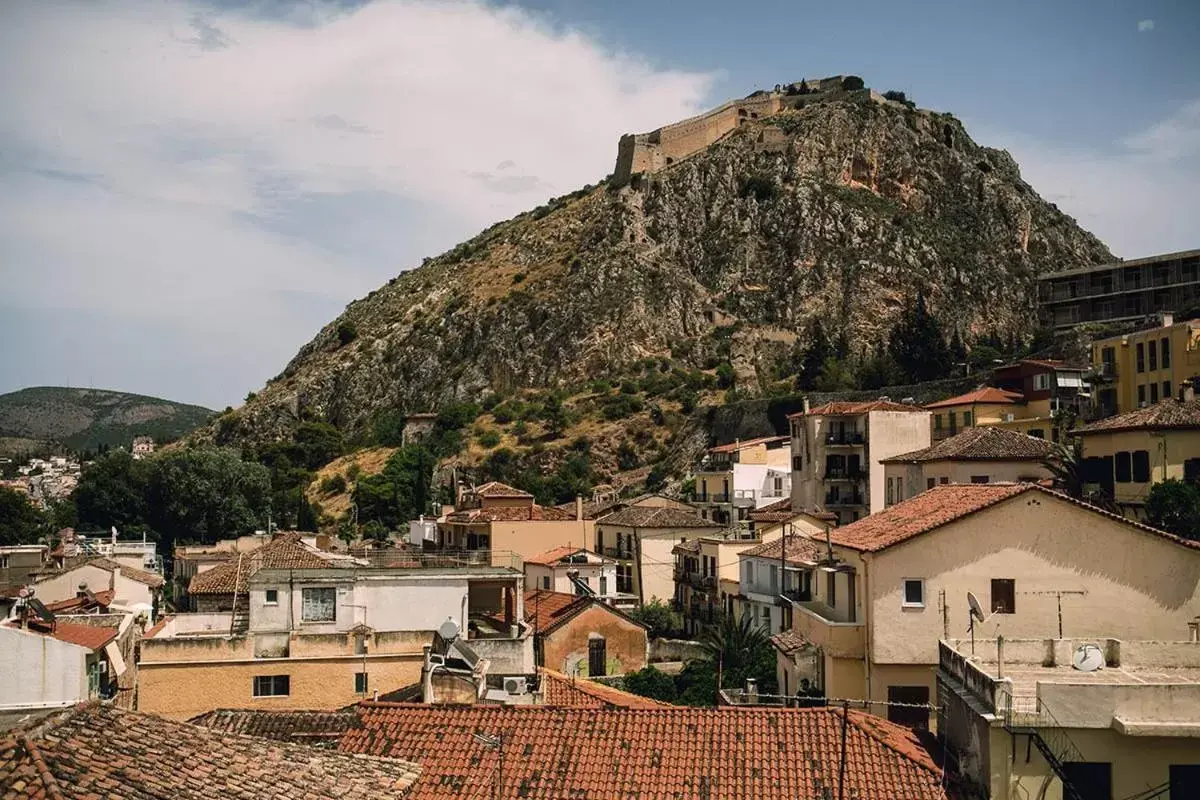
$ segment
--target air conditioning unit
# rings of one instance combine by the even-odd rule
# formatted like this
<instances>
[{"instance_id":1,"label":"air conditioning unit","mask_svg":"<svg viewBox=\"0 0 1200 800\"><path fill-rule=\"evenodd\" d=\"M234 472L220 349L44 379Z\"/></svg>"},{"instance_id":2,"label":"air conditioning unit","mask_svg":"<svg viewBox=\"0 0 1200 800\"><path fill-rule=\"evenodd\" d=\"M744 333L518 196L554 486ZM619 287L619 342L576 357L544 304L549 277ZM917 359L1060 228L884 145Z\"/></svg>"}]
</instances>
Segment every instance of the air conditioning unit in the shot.
<instances>
[{"instance_id":1,"label":"air conditioning unit","mask_svg":"<svg viewBox=\"0 0 1200 800\"><path fill-rule=\"evenodd\" d=\"M526 677L509 677L504 679L504 689L507 694L512 695L521 695L526 694L528 690Z\"/></svg>"}]
</instances>

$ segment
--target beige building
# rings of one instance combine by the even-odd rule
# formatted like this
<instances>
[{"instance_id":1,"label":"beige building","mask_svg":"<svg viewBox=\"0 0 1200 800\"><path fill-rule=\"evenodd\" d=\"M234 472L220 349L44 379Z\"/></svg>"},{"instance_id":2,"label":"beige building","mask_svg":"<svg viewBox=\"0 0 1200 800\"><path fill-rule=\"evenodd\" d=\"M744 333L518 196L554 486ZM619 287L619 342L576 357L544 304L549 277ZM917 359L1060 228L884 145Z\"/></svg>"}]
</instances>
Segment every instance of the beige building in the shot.
<instances>
[{"instance_id":1,"label":"beige building","mask_svg":"<svg viewBox=\"0 0 1200 800\"><path fill-rule=\"evenodd\" d=\"M198 575L192 581L192 595L204 600L201 612L173 615L147 631L141 650L140 709L182 720L216 708L336 709L379 692L386 693L420 680L424 647L433 642L433 632L449 619L465 635L465 643L487 664L483 671L504 676L532 673L533 643L522 621L523 574L512 566L493 566L494 553L475 560L452 554L395 553L383 566L366 565L358 559L329 558L292 536L283 536L252 554L234 557L232 575L224 566Z\"/></svg>"},{"instance_id":2,"label":"beige building","mask_svg":"<svg viewBox=\"0 0 1200 800\"><path fill-rule=\"evenodd\" d=\"M1171 314L1163 314L1161 326L1095 341L1092 345L1092 366L1096 385L1094 402L1099 417L1123 414L1177 395L1184 381L1200 382L1200 319L1175 323Z\"/></svg>"},{"instance_id":3,"label":"beige building","mask_svg":"<svg viewBox=\"0 0 1200 800\"><path fill-rule=\"evenodd\" d=\"M1140 519L1145 518L1145 503L1153 485L1169 479L1200 481L1200 400L1195 399L1190 383L1185 383L1182 391L1187 400L1166 399L1147 407L1096 422L1071 432L1081 438L1083 461L1081 467L1084 482L1097 488L1114 499L1126 515Z\"/></svg>"},{"instance_id":4,"label":"beige building","mask_svg":"<svg viewBox=\"0 0 1200 800\"><path fill-rule=\"evenodd\" d=\"M673 548L675 592L674 599L676 607L682 614L685 634L697 635L707 626L719 621L720 615L738 616L741 612L738 563L741 554L761 545L764 540L754 533L735 530L712 534L680 543ZM765 533L766 541L780 538L780 527Z\"/></svg>"},{"instance_id":5,"label":"beige building","mask_svg":"<svg viewBox=\"0 0 1200 800\"><path fill-rule=\"evenodd\" d=\"M975 597L988 617L978 625L979 635L1030 638L1105 636L1174 640L1187 636L1200 608L1200 545L1106 512L1034 484L941 484L858 522L829 532L832 550L811 573L811 601L791 601L792 630L816 652L821 673L809 676L829 697L920 704L933 702L939 639L965 633L971 624L967 593ZM927 713L888 705L887 716L905 724L927 725Z\"/></svg>"},{"instance_id":6,"label":"beige building","mask_svg":"<svg viewBox=\"0 0 1200 800\"><path fill-rule=\"evenodd\" d=\"M44 603L51 603L75 598L82 588L92 592L113 591L113 605L132 609L140 607L150 609L149 616L152 620L159 606L164 580L161 575L123 564L108 558L95 558L68 560L66 568L47 570L39 573L33 585L36 597Z\"/></svg>"},{"instance_id":7,"label":"beige building","mask_svg":"<svg viewBox=\"0 0 1200 800\"><path fill-rule=\"evenodd\" d=\"M866 402L833 402L790 416L792 468L792 507L828 511L836 514L842 524L850 523L885 507L884 459L930 446L930 413L921 407L881 400Z\"/></svg>"},{"instance_id":8,"label":"beige building","mask_svg":"<svg viewBox=\"0 0 1200 800\"><path fill-rule=\"evenodd\" d=\"M1144 641L1095 637L1083 639L1007 639L947 640L939 644L938 695L938 732L955 757L960 779L972 795L1001 800L1033 798L1200 798L1200 641Z\"/></svg>"},{"instance_id":9,"label":"beige building","mask_svg":"<svg viewBox=\"0 0 1200 800\"><path fill-rule=\"evenodd\" d=\"M719 524L702 518L694 513L667 507L631 507L602 518L596 522L596 552L617 561L617 588L619 592L634 595L640 604L654 601L669 602L675 596L673 547L678 543L708 535L724 528Z\"/></svg>"},{"instance_id":10,"label":"beige building","mask_svg":"<svg viewBox=\"0 0 1200 800\"><path fill-rule=\"evenodd\" d=\"M617 568L616 561L583 548L566 546L557 548L524 560L526 585L532 589L592 597L614 604L623 604L635 602L633 595L622 595L617 590Z\"/></svg>"},{"instance_id":11,"label":"beige building","mask_svg":"<svg viewBox=\"0 0 1200 800\"><path fill-rule=\"evenodd\" d=\"M1049 441L998 427L976 427L939 441L930 447L884 460L886 505L893 505L937 485L955 483L1031 482L1051 478L1052 474L1043 464L1053 451Z\"/></svg>"},{"instance_id":12,"label":"beige building","mask_svg":"<svg viewBox=\"0 0 1200 800\"><path fill-rule=\"evenodd\" d=\"M749 514L756 509L790 497L791 482L789 436L773 436L735 442L710 448L694 473L695 487L693 504L703 518L727 525L749 526Z\"/></svg>"},{"instance_id":13,"label":"beige building","mask_svg":"<svg viewBox=\"0 0 1200 800\"><path fill-rule=\"evenodd\" d=\"M464 493L454 511L438 521L438 549L453 551L478 551L511 552L523 558L531 558L559 546L589 548L594 538L594 520L585 518L582 500L577 500L573 510L567 511L558 507L538 505L531 494L499 482L491 482Z\"/></svg>"}]
</instances>

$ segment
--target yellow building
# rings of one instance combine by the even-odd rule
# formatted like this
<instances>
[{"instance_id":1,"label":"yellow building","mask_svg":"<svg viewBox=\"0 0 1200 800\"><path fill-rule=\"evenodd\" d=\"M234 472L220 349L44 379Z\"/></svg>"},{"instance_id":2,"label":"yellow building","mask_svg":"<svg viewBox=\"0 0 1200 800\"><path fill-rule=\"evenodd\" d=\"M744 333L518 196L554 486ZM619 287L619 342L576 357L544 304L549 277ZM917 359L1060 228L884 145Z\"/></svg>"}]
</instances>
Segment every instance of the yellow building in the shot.
<instances>
[{"instance_id":1,"label":"yellow building","mask_svg":"<svg viewBox=\"0 0 1200 800\"><path fill-rule=\"evenodd\" d=\"M1001 800L1036 798L1200 798L1200 641L1144 641L1097 636L1084 639L950 639L939 644L938 695L938 730L968 795Z\"/></svg>"},{"instance_id":2,"label":"yellow building","mask_svg":"<svg viewBox=\"0 0 1200 800\"><path fill-rule=\"evenodd\" d=\"M1166 399L1147 407L1096 422L1073 431L1082 441L1082 469L1084 482L1093 485L1115 500L1127 515L1142 519L1146 500L1153 485L1171 479L1200 481L1200 400L1195 399L1190 384L1185 383L1182 392L1187 399Z\"/></svg>"},{"instance_id":3,"label":"yellow building","mask_svg":"<svg viewBox=\"0 0 1200 800\"><path fill-rule=\"evenodd\" d=\"M514 553L523 558L532 558L556 547L567 546L589 549L594 537L594 521L584 513L582 500L578 498L572 510L537 504L532 494L498 482L489 482L463 494L456 509L438 522L438 548L445 550Z\"/></svg>"},{"instance_id":4,"label":"yellow building","mask_svg":"<svg viewBox=\"0 0 1200 800\"><path fill-rule=\"evenodd\" d=\"M832 561L826 555L810 573L811 600L790 600L793 632L807 643L818 671L806 676L830 697L864 701L875 712L907 725L928 725L926 710L880 703L933 704L939 640L964 633L971 623L967 593L972 593L985 610L987 635L1026 638L1077 638L1089 636L1173 640L1189 637L1200 605L1200 543L1190 542L1103 511L1034 484L951 484L938 486L855 523L831 530ZM798 654L780 652L782 669L784 655L794 664Z\"/></svg>"},{"instance_id":5,"label":"yellow building","mask_svg":"<svg viewBox=\"0 0 1200 800\"><path fill-rule=\"evenodd\" d=\"M781 529L777 526L763 534L766 540L750 532L728 531L682 542L673 548L674 558L675 604L683 616L684 632L696 636L705 626L716 622L720 614L735 615L739 614L739 555L779 537Z\"/></svg>"},{"instance_id":6,"label":"yellow building","mask_svg":"<svg viewBox=\"0 0 1200 800\"><path fill-rule=\"evenodd\" d=\"M1009 392L993 387L985 387L971 392L926 405L926 409L931 412L932 439L936 441L956 435L962 431L978 426L995 425L1005 422L1012 422L1027 415L1023 394Z\"/></svg>"},{"instance_id":7,"label":"yellow building","mask_svg":"<svg viewBox=\"0 0 1200 800\"><path fill-rule=\"evenodd\" d=\"M674 546L681 542L706 536L723 529L722 525L690 512L668 507L642 507L634 506L604 517L596 522L595 552L617 560L617 592L635 595L641 604L654 601L669 602L675 595Z\"/></svg>"},{"instance_id":8,"label":"yellow building","mask_svg":"<svg viewBox=\"0 0 1200 800\"><path fill-rule=\"evenodd\" d=\"M710 448L695 472L695 493L691 501L702 517L727 525L735 523L742 527L749 527L749 515L756 509L791 496L791 480L789 436L771 436L729 443Z\"/></svg>"},{"instance_id":9,"label":"yellow building","mask_svg":"<svg viewBox=\"0 0 1200 800\"><path fill-rule=\"evenodd\" d=\"M1164 315L1162 326L1095 341L1092 345L1092 365L1096 380L1095 408L1100 417L1122 414L1176 395L1184 381L1200 381L1200 320L1174 323L1171 315Z\"/></svg>"}]
</instances>

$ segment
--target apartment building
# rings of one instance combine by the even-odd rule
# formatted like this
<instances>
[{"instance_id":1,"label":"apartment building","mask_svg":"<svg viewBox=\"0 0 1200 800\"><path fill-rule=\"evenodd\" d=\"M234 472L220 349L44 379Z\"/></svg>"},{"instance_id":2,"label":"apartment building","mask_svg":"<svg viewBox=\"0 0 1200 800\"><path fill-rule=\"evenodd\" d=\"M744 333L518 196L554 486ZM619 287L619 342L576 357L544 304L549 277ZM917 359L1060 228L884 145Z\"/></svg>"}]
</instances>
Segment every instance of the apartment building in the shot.
<instances>
[{"instance_id":1,"label":"apartment building","mask_svg":"<svg viewBox=\"0 0 1200 800\"><path fill-rule=\"evenodd\" d=\"M491 550L482 554L394 553L378 566L349 558L329 558L294 537L284 536L254 554L235 557L231 569L215 568L192 579L192 595L208 598L201 612L174 614L148 630L142 643L140 709L182 720L217 708L336 709L379 692L385 693L419 681L424 651L443 622L454 621L474 655L488 662L488 673L521 676L533 672L533 650L522 608L524 581L519 558L507 553L508 565L497 565L501 555ZM197 582L213 591L196 593ZM219 598L222 588L229 599Z\"/></svg>"},{"instance_id":2,"label":"apartment building","mask_svg":"<svg viewBox=\"0 0 1200 800\"><path fill-rule=\"evenodd\" d=\"M585 518L582 499L577 499L573 510L567 511L557 507L537 504L532 494L499 482L491 482L462 493L456 509L437 522L437 549L452 551L493 551L514 553L524 558L533 557L559 546L590 547L594 539L594 520Z\"/></svg>"},{"instance_id":3,"label":"apartment building","mask_svg":"<svg viewBox=\"0 0 1200 800\"><path fill-rule=\"evenodd\" d=\"M1126 515L1139 519L1145 518L1145 503L1153 485L1169 479L1200 481L1200 400L1196 399L1190 383L1185 383L1181 390L1182 399L1166 399L1149 406L1095 422L1071 432L1082 441L1082 476L1084 481L1113 498Z\"/></svg>"},{"instance_id":4,"label":"apartment building","mask_svg":"<svg viewBox=\"0 0 1200 800\"><path fill-rule=\"evenodd\" d=\"M780 528L765 532L766 540L756 533L735 530L712 534L682 542L673 548L674 557L675 605L682 615L685 634L696 636L706 627L718 622L721 615L739 616L742 612L739 602L742 595L739 583L739 558L744 553L780 536Z\"/></svg>"},{"instance_id":5,"label":"apartment building","mask_svg":"<svg viewBox=\"0 0 1200 800\"><path fill-rule=\"evenodd\" d=\"M32 582L34 574L42 570L47 560L48 545L10 545L0 547L0 589L7 588L17 589Z\"/></svg>"},{"instance_id":6,"label":"apartment building","mask_svg":"<svg viewBox=\"0 0 1200 800\"><path fill-rule=\"evenodd\" d=\"M791 496L791 482L789 436L771 436L729 443L710 448L695 472L695 493L691 501L702 517L727 525L748 526L750 511Z\"/></svg>"},{"instance_id":7,"label":"apartment building","mask_svg":"<svg viewBox=\"0 0 1200 800\"><path fill-rule=\"evenodd\" d=\"M1162 312L1178 312L1200 305L1200 250L1189 250L1100 265L1082 267L1041 275L1038 279L1038 307L1042 325L1058 328L1067 328L1081 323L1134 321Z\"/></svg>"},{"instance_id":8,"label":"apartment building","mask_svg":"<svg viewBox=\"0 0 1200 800\"><path fill-rule=\"evenodd\" d=\"M938 731L959 769L957 780L973 796L1015 800L1033 797L1094 798L1200 798L1200 641L1149 641L1098 637L1080 639L952 639L939 643L938 690Z\"/></svg>"},{"instance_id":9,"label":"apartment building","mask_svg":"<svg viewBox=\"0 0 1200 800\"><path fill-rule=\"evenodd\" d=\"M931 442L930 412L920 407L881 399L868 402L831 402L790 416L792 471L792 508L834 512L842 524L847 524L885 507L884 459L928 446Z\"/></svg>"},{"instance_id":10,"label":"apartment building","mask_svg":"<svg viewBox=\"0 0 1200 800\"><path fill-rule=\"evenodd\" d=\"M826 546L816 537L817 531L790 531L740 553L738 566L739 582L738 606L742 617L751 619L758 628L769 634L779 633L792 628L791 607L780 599L785 598L799 602L807 602L813 600L812 585L814 572L826 556Z\"/></svg>"},{"instance_id":11,"label":"apartment building","mask_svg":"<svg viewBox=\"0 0 1200 800\"><path fill-rule=\"evenodd\" d=\"M1177 395L1181 386L1189 380L1193 386L1200 380L1200 319L1175 323L1172 315L1164 314L1159 326L1095 341L1091 345L1095 416L1104 417L1126 413Z\"/></svg>"},{"instance_id":12,"label":"apartment building","mask_svg":"<svg viewBox=\"0 0 1200 800\"><path fill-rule=\"evenodd\" d=\"M1174 640L1188 636L1200 605L1200 545L1101 510L1035 484L942 484L850 525L830 530L831 551L810 572L811 601L787 599L791 607L792 630L814 665L814 674L803 675L832 697L924 704L934 699L939 640L968 631L972 624L968 596L971 592L987 616L980 629L990 636L1033 638L1077 638L1090 636ZM906 725L928 725L928 715L921 708L875 706L874 710ZM780 651L780 668L797 657Z\"/></svg>"},{"instance_id":13,"label":"apartment building","mask_svg":"<svg viewBox=\"0 0 1200 800\"><path fill-rule=\"evenodd\" d=\"M888 506L901 502L937 485L960 483L1032 482L1052 478L1052 474L1045 464L1052 451L1052 444L1046 440L998 427L973 427L949 438L939 440L930 447L885 459L885 502Z\"/></svg>"},{"instance_id":14,"label":"apartment building","mask_svg":"<svg viewBox=\"0 0 1200 800\"><path fill-rule=\"evenodd\" d=\"M640 605L654 600L669 602L675 596L673 547L678 543L703 537L725 528L719 523L702 518L698 514L669 507L630 507L601 518L595 523L596 552L617 561L617 591L634 595Z\"/></svg>"},{"instance_id":15,"label":"apartment building","mask_svg":"<svg viewBox=\"0 0 1200 800\"><path fill-rule=\"evenodd\" d=\"M633 595L619 593L617 589L617 563L615 559L606 557L583 548L567 546L556 548L523 561L527 587L534 589L595 598L614 605L628 605L637 603Z\"/></svg>"}]
</instances>

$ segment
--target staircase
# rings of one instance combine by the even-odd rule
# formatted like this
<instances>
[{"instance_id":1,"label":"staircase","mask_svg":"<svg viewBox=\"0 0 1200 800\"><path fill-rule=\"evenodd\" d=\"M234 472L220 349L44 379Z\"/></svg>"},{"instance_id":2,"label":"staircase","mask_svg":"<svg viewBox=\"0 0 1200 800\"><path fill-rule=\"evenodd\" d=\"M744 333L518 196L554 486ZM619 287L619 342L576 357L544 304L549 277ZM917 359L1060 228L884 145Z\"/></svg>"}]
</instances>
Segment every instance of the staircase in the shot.
<instances>
[{"instance_id":1,"label":"staircase","mask_svg":"<svg viewBox=\"0 0 1200 800\"><path fill-rule=\"evenodd\" d=\"M243 556L239 553L234 585L234 593L230 632L230 636L241 636L247 633L249 625L249 605L248 590L239 591L239 587L242 582Z\"/></svg>"},{"instance_id":2,"label":"staircase","mask_svg":"<svg viewBox=\"0 0 1200 800\"><path fill-rule=\"evenodd\" d=\"M1082 762L1086 760L1047 707L1039 701L1036 713L1014 713L1010 697L1003 717L1005 730L1012 734L1027 736L1030 744L1037 748L1055 775L1062 782L1062 794L1065 800L1085 800L1068 778L1064 764L1068 762Z\"/></svg>"}]
</instances>

